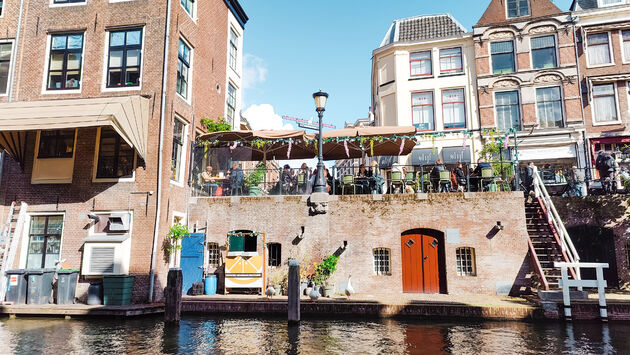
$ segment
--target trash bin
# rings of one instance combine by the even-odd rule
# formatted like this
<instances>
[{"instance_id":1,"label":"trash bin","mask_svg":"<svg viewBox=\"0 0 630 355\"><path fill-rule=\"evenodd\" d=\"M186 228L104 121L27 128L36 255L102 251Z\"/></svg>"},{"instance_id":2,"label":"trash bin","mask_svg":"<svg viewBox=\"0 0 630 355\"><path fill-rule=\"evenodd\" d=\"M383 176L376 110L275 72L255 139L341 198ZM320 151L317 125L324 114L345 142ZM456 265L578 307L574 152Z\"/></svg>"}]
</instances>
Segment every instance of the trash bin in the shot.
<instances>
[{"instance_id":1,"label":"trash bin","mask_svg":"<svg viewBox=\"0 0 630 355\"><path fill-rule=\"evenodd\" d=\"M130 276L118 275L116 276L104 276L103 285L104 305L116 305L120 306L125 305L130 305L131 300L135 276Z\"/></svg>"},{"instance_id":2,"label":"trash bin","mask_svg":"<svg viewBox=\"0 0 630 355\"><path fill-rule=\"evenodd\" d=\"M56 304L74 304L75 299L76 287L78 278L79 270L75 269L62 269L57 272L57 297Z\"/></svg>"},{"instance_id":3,"label":"trash bin","mask_svg":"<svg viewBox=\"0 0 630 355\"><path fill-rule=\"evenodd\" d=\"M207 295L215 295L217 290L217 276L215 275L209 275L204 278L205 293Z\"/></svg>"},{"instance_id":4,"label":"trash bin","mask_svg":"<svg viewBox=\"0 0 630 355\"><path fill-rule=\"evenodd\" d=\"M88 288L88 293L87 304L90 305L102 305L103 303L102 297L103 289L102 284L100 283L94 283L96 284L91 284Z\"/></svg>"},{"instance_id":5,"label":"trash bin","mask_svg":"<svg viewBox=\"0 0 630 355\"><path fill-rule=\"evenodd\" d=\"M27 282L24 269L6 270L7 282L7 289L5 298L6 302L10 302L14 304L26 304Z\"/></svg>"},{"instance_id":6,"label":"trash bin","mask_svg":"<svg viewBox=\"0 0 630 355\"><path fill-rule=\"evenodd\" d=\"M51 303L52 295L52 285L55 272L55 269L32 269L26 271L27 281L28 279L27 290L27 304L47 304Z\"/></svg>"}]
</instances>

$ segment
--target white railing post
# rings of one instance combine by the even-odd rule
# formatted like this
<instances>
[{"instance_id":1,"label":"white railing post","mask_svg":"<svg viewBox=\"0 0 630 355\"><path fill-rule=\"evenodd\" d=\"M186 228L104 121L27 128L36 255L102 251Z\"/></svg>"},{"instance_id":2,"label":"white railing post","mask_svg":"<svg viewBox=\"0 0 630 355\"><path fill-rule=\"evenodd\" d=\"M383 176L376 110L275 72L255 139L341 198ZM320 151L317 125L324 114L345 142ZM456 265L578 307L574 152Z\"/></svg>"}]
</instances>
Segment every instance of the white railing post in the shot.
<instances>
[{"instance_id":1,"label":"white railing post","mask_svg":"<svg viewBox=\"0 0 630 355\"><path fill-rule=\"evenodd\" d=\"M561 273L562 277L559 286L562 288L565 318L570 321L572 316L571 310L570 297L570 287L576 287L581 291L585 287L598 289L599 309L600 316L603 321L607 321L608 317L607 312L605 296L605 288L607 287L607 283L603 276L603 268L608 268L610 264L604 263L575 263L555 262L553 266L561 268ZM596 269L596 280L568 280L568 268L573 268L577 270L581 268L592 268Z\"/></svg>"}]
</instances>

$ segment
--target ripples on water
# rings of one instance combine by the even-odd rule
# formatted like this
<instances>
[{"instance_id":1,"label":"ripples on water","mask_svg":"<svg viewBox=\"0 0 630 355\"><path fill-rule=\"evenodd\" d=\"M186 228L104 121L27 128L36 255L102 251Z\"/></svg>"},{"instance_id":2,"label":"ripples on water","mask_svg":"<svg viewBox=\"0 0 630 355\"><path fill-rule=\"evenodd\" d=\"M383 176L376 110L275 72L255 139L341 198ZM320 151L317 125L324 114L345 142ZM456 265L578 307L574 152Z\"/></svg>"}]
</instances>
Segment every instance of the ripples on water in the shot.
<instances>
[{"instance_id":1,"label":"ripples on water","mask_svg":"<svg viewBox=\"0 0 630 355\"><path fill-rule=\"evenodd\" d=\"M279 319L204 317L187 316L176 326L164 324L160 318L73 320L24 318L0 320L0 354L198 354L285 354L317 354L328 353L351 354L433 354L446 353L469 354L540 354L601 354L630 352L630 324L617 323L607 324L591 323L583 324L496 322L474 323L418 322L390 320L360 321L356 320L307 320L294 327L288 327L286 321Z\"/></svg>"}]
</instances>

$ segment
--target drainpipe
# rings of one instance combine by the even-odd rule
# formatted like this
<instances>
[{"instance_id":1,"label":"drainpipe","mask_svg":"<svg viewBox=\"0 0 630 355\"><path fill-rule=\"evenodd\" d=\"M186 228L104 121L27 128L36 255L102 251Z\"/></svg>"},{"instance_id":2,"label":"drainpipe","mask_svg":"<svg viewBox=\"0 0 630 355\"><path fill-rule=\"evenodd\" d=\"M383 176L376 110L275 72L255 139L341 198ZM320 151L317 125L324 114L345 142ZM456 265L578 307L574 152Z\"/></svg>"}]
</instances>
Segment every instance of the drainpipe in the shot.
<instances>
[{"instance_id":1,"label":"drainpipe","mask_svg":"<svg viewBox=\"0 0 630 355\"><path fill-rule=\"evenodd\" d=\"M577 18L570 15L571 17L574 41L574 46L576 61L576 66L578 79L578 83L580 102L580 106L584 127L582 134L585 163L584 170L585 168L585 177L588 184L591 178L591 172L589 168L591 160L590 157L590 147L587 147L588 141L586 135L586 126L584 110L584 99L582 91L582 84L578 54L576 25L575 25ZM582 41L585 40L583 36Z\"/></svg>"},{"instance_id":2,"label":"drainpipe","mask_svg":"<svg viewBox=\"0 0 630 355\"><path fill-rule=\"evenodd\" d=\"M12 83L9 83L8 92L8 102L12 102L13 98L13 87L15 82L17 66L16 64L20 38L22 21L23 12L24 4L24 0L20 0L19 14L14 45L15 48L12 48L13 51L11 60L9 74L10 72Z\"/></svg>"},{"instance_id":3,"label":"drainpipe","mask_svg":"<svg viewBox=\"0 0 630 355\"><path fill-rule=\"evenodd\" d=\"M166 100L168 60L169 56L170 28L171 6L171 0L166 0L166 17L164 43L162 90L161 98L160 121L159 146L158 153L158 162L157 193L156 212L152 250L150 272L150 281L148 298L149 302L153 302L153 295L156 259L157 253L157 245L159 237L161 208L163 168L162 159L163 161L164 131L166 111Z\"/></svg>"}]
</instances>

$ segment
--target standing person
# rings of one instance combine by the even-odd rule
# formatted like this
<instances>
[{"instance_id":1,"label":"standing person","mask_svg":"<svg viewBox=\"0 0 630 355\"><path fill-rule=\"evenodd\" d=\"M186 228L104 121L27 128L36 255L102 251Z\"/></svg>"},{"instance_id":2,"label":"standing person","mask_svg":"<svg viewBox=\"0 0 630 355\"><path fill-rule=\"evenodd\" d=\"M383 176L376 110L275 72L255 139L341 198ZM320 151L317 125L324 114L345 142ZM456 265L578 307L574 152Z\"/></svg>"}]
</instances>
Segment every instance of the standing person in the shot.
<instances>
[{"instance_id":1,"label":"standing person","mask_svg":"<svg viewBox=\"0 0 630 355\"><path fill-rule=\"evenodd\" d=\"M229 171L229 176L231 195L237 195L242 192L243 178L244 174L238 163L234 163L230 172Z\"/></svg>"},{"instance_id":2,"label":"standing person","mask_svg":"<svg viewBox=\"0 0 630 355\"><path fill-rule=\"evenodd\" d=\"M583 170L579 169L574 165L572 168L572 176L573 190L576 197L582 197L586 196L585 173Z\"/></svg>"},{"instance_id":3,"label":"standing person","mask_svg":"<svg viewBox=\"0 0 630 355\"><path fill-rule=\"evenodd\" d=\"M465 173L463 168L463 164L459 163L457 167L454 169L453 173L455 177L455 180L457 184L457 191L460 192L465 192L467 181Z\"/></svg>"},{"instance_id":4,"label":"standing person","mask_svg":"<svg viewBox=\"0 0 630 355\"><path fill-rule=\"evenodd\" d=\"M440 189L440 174L441 172L446 170L446 169L441 160L439 159L435 162L435 166L432 169L430 173L430 178L435 190L436 191L441 192ZM447 189L448 192L448 186L446 189Z\"/></svg>"},{"instance_id":5,"label":"standing person","mask_svg":"<svg viewBox=\"0 0 630 355\"><path fill-rule=\"evenodd\" d=\"M596 160L596 168L598 171L600 178L600 182L605 194L613 194L613 177L615 166L614 158L613 158L608 154L603 151L600 151Z\"/></svg>"},{"instance_id":6,"label":"standing person","mask_svg":"<svg viewBox=\"0 0 630 355\"><path fill-rule=\"evenodd\" d=\"M535 177L538 172L537 173L537 168L534 163L535 162L529 162L529 163L526 169L526 173L525 178L523 181L526 191L528 198L534 191L534 185Z\"/></svg>"},{"instance_id":7,"label":"standing person","mask_svg":"<svg viewBox=\"0 0 630 355\"><path fill-rule=\"evenodd\" d=\"M290 167L288 164L285 164L281 175L281 189L282 187L281 193L283 193L287 194L291 193L294 185L294 182Z\"/></svg>"},{"instance_id":8,"label":"standing person","mask_svg":"<svg viewBox=\"0 0 630 355\"><path fill-rule=\"evenodd\" d=\"M356 177L357 181L360 186L361 190L361 193L364 194L369 192L369 177L370 175L364 164L360 164L359 169L359 170Z\"/></svg>"},{"instance_id":9,"label":"standing person","mask_svg":"<svg viewBox=\"0 0 630 355\"><path fill-rule=\"evenodd\" d=\"M370 163L371 166L368 172L368 176L370 176L370 187L371 191L375 194L383 194L384 192L383 186L385 183L385 179L380 175L378 162L375 160Z\"/></svg>"}]
</instances>

